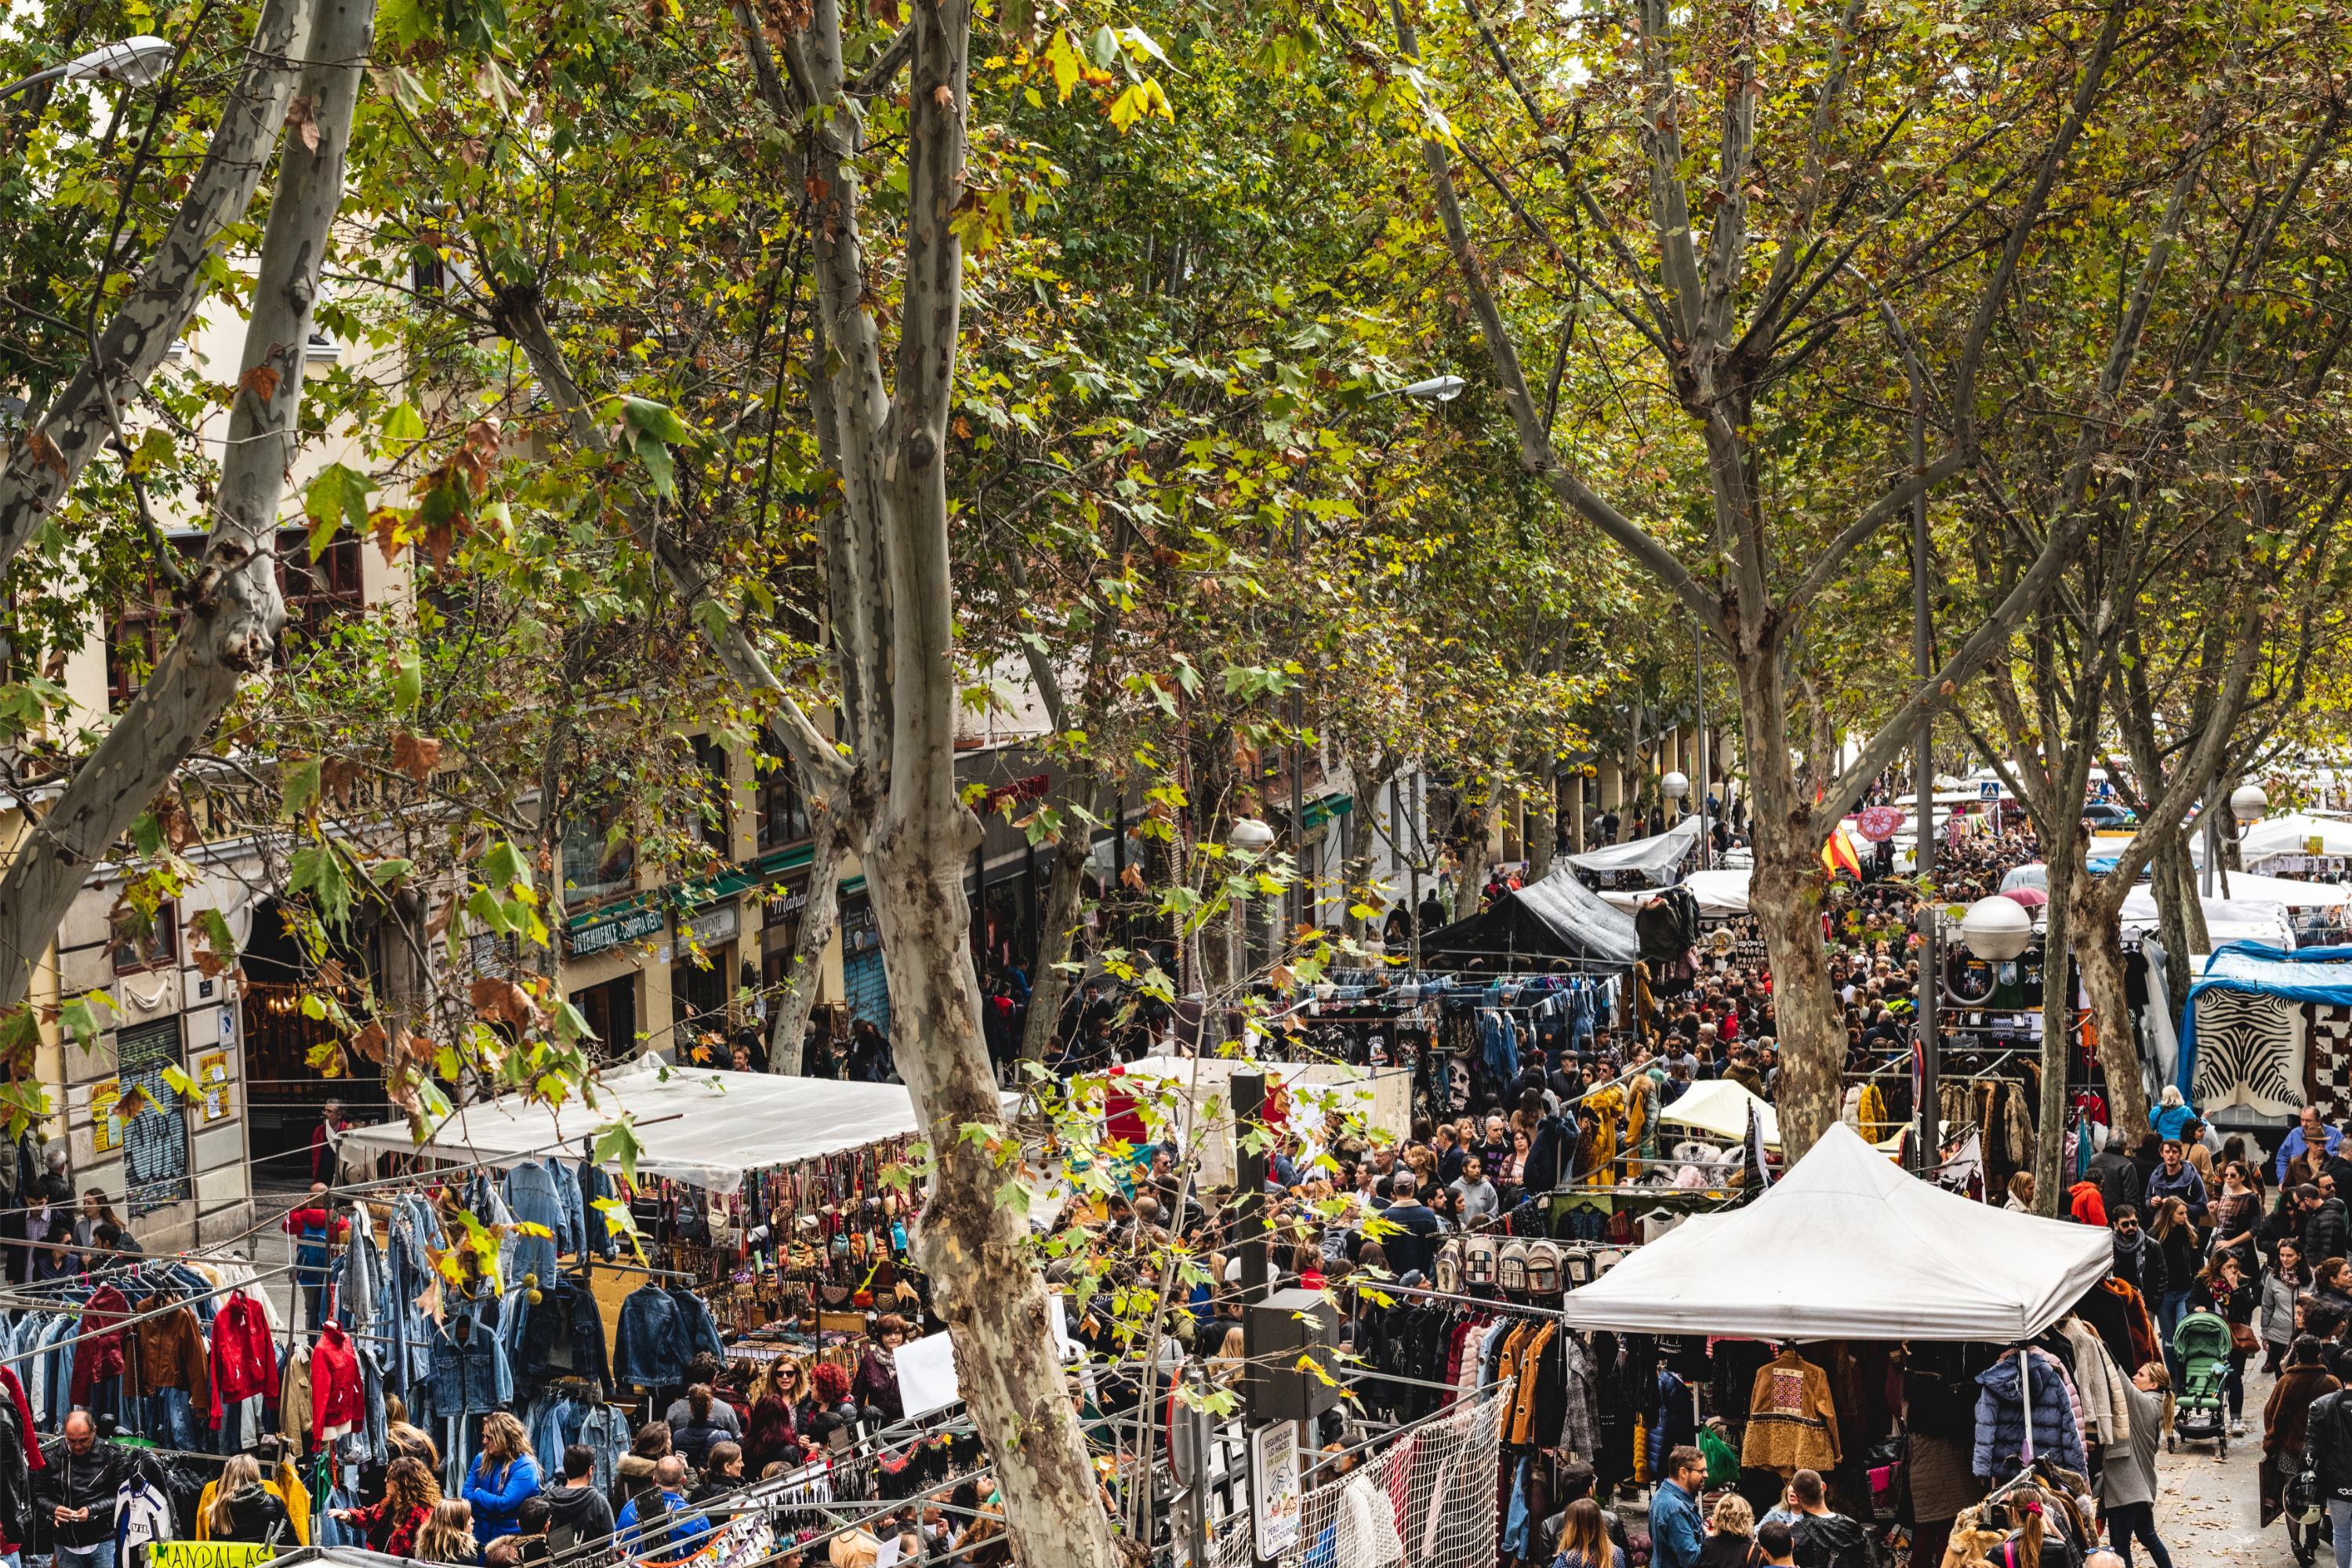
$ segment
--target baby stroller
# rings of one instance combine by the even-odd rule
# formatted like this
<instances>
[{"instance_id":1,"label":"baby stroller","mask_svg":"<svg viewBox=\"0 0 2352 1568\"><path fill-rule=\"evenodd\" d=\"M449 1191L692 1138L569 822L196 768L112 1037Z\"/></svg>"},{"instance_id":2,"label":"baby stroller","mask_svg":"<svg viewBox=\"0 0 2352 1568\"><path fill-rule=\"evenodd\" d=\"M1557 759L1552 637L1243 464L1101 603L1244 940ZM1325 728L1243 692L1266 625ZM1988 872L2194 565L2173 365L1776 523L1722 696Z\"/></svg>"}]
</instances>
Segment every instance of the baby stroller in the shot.
<instances>
[{"instance_id":1,"label":"baby stroller","mask_svg":"<svg viewBox=\"0 0 2352 1568\"><path fill-rule=\"evenodd\" d=\"M2227 1457L2228 1429L2223 1397L2231 1345L2231 1328L2222 1318L2207 1310L2186 1313L2175 1330L2172 1344L2184 1367L2183 1383L2177 1394L2175 1431L2168 1436L2168 1452L2175 1448L2175 1437L2189 1442L2212 1441L2217 1444L2217 1457Z\"/></svg>"}]
</instances>

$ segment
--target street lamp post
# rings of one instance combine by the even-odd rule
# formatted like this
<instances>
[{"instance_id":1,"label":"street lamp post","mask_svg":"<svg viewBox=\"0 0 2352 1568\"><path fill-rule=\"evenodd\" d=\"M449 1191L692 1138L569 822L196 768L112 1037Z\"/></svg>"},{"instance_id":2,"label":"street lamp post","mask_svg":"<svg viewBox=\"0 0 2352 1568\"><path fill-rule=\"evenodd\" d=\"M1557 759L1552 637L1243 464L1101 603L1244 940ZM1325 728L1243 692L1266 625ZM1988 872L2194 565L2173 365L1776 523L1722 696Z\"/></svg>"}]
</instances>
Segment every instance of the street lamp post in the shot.
<instances>
[{"instance_id":1,"label":"street lamp post","mask_svg":"<svg viewBox=\"0 0 2352 1568\"><path fill-rule=\"evenodd\" d=\"M1920 961L1921 982L1916 1020L1920 1054L1921 1172L1927 1173L1938 1149L1937 1103L1939 1096L1940 1047L1937 1014L1941 979L1938 925L1929 903L1927 919L1922 922ZM1923 702L1917 731L1915 763L1915 876L1932 897L1937 861L1932 757L1933 710ZM1914 648L1916 672L1923 686L1933 675L1928 584L1932 561L1926 498L1923 492L1913 504ZM1915 374L1911 389L1910 456L1915 473L1924 468L1925 388Z\"/></svg>"},{"instance_id":2,"label":"street lamp post","mask_svg":"<svg viewBox=\"0 0 2352 1568\"><path fill-rule=\"evenodd\" d=\"M68 61L0 88L0 100L36 86L55 79L85 80L110 80L134 89L153 82L166 70L174 52L173 45L159 37L142 35L108 44Z\"/></svg>"},{"instance_id":3,"label":"street lamp post","mask_svg":"<svg viewBox=\"0 0 2352 1568\"><path fill-rule=\"evenodd\" d=\"M2246 784L2232 792L2227 802L2228 825L2223 824L2223 811L2216 805L2205 811L2206 854L2200 891L2204 898L2214 897L2221 847L2241 842L2243 826L2260 820L2267 807L2267 795L2258 785Z\"/></svg>"},{"instance_id":4,"label":"street lamp post","mask_svg":"<svg viewBox=\"0 0 2352 1568\"><path fill-rule=\"evenodd\" d=\"M1707 751L1707 732L1705 698L1703 632L1695 610L1692 618L1694 639L1699 811L1701 827L1699 853L1701 868L1706 870L1710 865L1711 824L1707 820L1711 773Z\"/></svg>"}]
</instances>

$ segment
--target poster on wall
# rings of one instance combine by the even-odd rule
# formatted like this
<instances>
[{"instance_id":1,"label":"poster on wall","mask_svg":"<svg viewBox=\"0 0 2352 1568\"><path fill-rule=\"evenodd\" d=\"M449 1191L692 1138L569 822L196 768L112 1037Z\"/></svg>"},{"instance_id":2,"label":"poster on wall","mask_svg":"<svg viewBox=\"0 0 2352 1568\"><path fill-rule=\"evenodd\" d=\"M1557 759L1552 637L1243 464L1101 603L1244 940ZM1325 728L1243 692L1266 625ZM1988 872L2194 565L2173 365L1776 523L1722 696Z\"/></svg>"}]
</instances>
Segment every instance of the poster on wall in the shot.
<instances>
[{"instance_id":1,"label":"poster on wall","mask_svg":"<svg viewBox=\"0 0 2352 1568\"><path fill-rule=\"evenodd\" d=\"M120 1148L122 1141L122 1127L116 1110L121 1095L120 1079L110 1079L93 1084L90 1093L89 1110L94 1151L101 1155Z\"/></svg>"},{"instance_id":2,"label":"poster on wall","mask_svg":"<svg viewBox=\"0 0 2352 1568\"><path fill-rule=\"evenodd\" d=\"M212 1051L199 1057L194 1079L202 1094L201 1113L206 1125L223 1120L232 1114L227 1086L228 1068L226 1051Z\"/></svg>"}]
</instances>

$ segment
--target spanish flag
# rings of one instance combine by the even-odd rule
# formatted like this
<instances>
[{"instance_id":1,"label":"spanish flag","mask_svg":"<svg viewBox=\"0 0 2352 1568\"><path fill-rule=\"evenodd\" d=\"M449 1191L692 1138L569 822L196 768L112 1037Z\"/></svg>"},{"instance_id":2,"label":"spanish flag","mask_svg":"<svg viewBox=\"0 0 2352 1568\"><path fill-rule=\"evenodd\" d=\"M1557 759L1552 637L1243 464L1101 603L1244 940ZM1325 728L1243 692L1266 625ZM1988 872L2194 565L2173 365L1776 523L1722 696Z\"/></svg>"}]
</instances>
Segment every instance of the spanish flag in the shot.
<instances>
[{"instance_id":1,"label":"spanish flag","mask_svg":"<svg viewBox=\"0 0 2352 1568\"><path fill-rule=\"evenodd\" d=\"M1832 877L1842 870L1850 873L1859 880L1864 875L1860 860L1848 833L1841 827L1833 831L1822 851L1822 861Z\"/></svg>"}]
</instances>

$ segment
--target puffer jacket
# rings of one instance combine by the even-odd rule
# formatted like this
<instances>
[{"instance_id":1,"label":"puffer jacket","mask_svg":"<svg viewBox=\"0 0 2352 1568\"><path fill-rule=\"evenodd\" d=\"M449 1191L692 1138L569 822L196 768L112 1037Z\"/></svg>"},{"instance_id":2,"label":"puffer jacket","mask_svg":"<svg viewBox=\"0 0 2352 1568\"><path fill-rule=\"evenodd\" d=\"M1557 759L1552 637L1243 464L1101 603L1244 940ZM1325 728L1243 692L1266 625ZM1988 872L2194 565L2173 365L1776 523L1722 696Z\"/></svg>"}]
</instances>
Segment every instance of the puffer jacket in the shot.
<instances>
[{"instance_id":1,"label":"puffer jacket","mask_svg":"<svg viewBox=\"0 0 2352 1568\"><path fill-rule=\"evenodd\" d=\"M2294 1336L2294 1312L2296 1288L2273 1270L2263 1276L2259 1333L2265 1343L2282 1345L2289 1344Z\"/></svg>"},{"instance_id":2,"label":"puffer jacket","mask_svg":"<svg viewBox=\"0 0 2352 1568\"><path fill-rule=\"evenodd\" d=\"M2026 1441L2025 1405L2021 1391L2017 1352L2012 1350L1977 1377L1979 1393L1976 1405L1972 1472L1979 1476L2006 1479L2023 1468L2020 1460ZM2089 1475L2078 1411L2056 1362L2044 1352L2028 1352L2032 1361L2032 1451L2034 1458L2046 1458L2081 1476Z\"/></svg>"}]
</instances>

